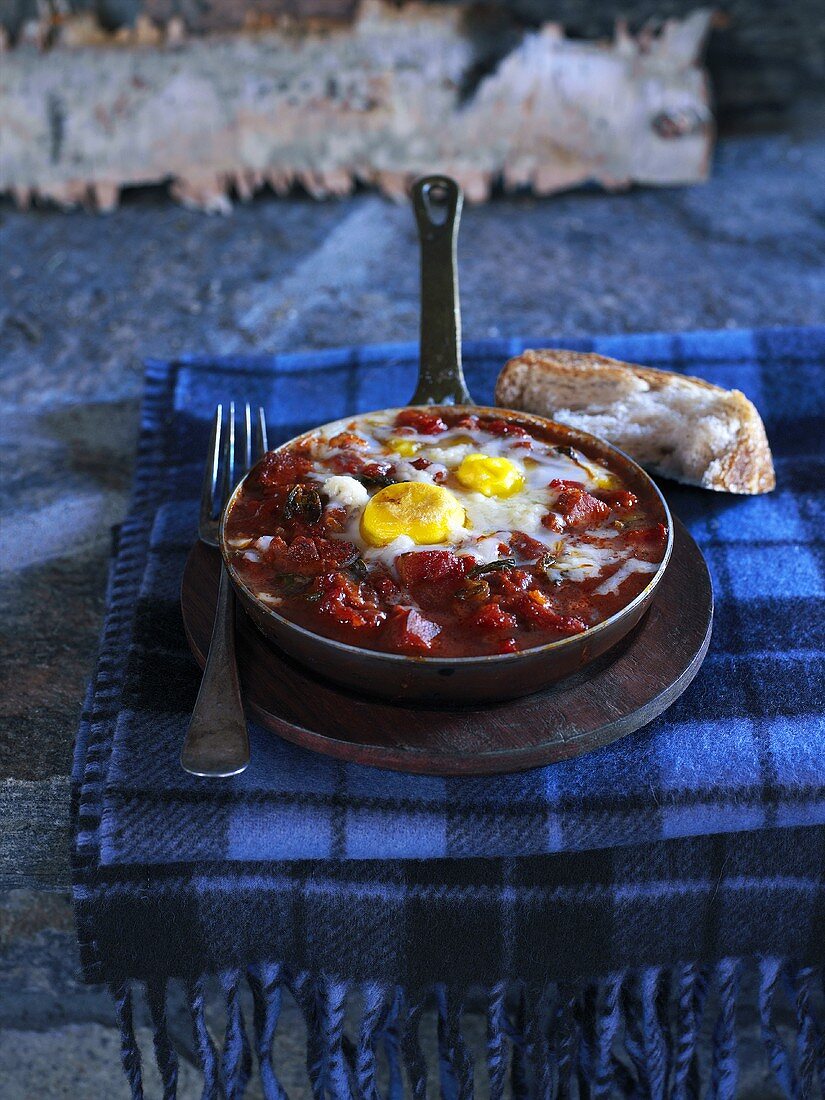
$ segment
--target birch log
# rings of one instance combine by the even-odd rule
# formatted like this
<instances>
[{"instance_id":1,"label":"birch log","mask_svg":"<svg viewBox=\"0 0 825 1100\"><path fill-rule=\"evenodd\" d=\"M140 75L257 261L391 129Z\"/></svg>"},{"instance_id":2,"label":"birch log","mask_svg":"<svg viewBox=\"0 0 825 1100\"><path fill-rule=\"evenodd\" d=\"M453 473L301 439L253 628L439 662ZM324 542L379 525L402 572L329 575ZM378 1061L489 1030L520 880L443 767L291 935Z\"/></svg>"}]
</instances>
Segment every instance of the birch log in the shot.
<instances>
[{"instance_id":1,"label":"birch log","mask_svg":"<svg viewBox=\"0 0 825 1100\"><path fill-rule=\"evenodd\" d=\"M546 194L594 180L608 188L696 183L707 176L713 137L707 81L699 60L710 17L704 10L634 39L619 27L612 43L569 40L553 23L522 37L467 97L462 91L481 60L478 36L468 30L470 16L459 8L411 4L397 8L376 0L364 0L350 26L271 29L259 32L186 39L179 21L162 30L142 20L136 29L108 37L86 15L67 20L39 46L24 44L3 54L0 79L0 191L12 193L21 205L38 197L69 207L83 202L105 211L116 205L121 188L169 181L173 195L185 204L223 213L267 184L282 193L298 182L316 197L346 194L359 181L377 186L393 197L403 197L411 179L424 172L445 171L459 178L471 200L484 201L494 184Z\"/></svg>"}]
</instances>

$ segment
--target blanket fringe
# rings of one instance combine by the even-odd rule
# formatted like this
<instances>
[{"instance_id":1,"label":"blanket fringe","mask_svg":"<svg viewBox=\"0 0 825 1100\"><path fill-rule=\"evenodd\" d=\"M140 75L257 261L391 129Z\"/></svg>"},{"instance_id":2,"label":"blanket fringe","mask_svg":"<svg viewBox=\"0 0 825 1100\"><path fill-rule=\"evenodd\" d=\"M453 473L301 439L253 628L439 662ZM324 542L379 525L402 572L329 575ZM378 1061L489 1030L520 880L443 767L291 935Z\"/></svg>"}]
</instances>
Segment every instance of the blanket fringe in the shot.
<instances>
[{"instance_id":1,"label":"blanket fringe","mask_svg":"<svg viewBox=\"0 0 825 1100\"><path fill-rule=\"evenodd\" d=\"M676 1042L674 1048L673 1090L674 1100L686 1100L699 1094L700 1071L698 1061L699 1033L707 996L708 982L707 968L690 962L679 967L676 977Z\"/></svg>"},{"instance_id":2,"label":"blanket fringe","mask_svg":"<svg viewBox=\"0 0 825 1100\"><path fill-rule=\"evenodd\" d=\"M606 1100L615 1096L643 1100L735 1100L743 1058L754 1058L752 1036L743 1047L742 983L754 984L762 1059L782 1093L793 1100L825 1098L825 967L797 966L774 956L751 959L727 958L710 967L693 962L614 973L595 983L548 983L543 989L502 981L460 999L443 984L414 997L399 986L376 982L351 982L289 971L279 964L259 964L246 970L226 970L217 976L223 996L222 1025L211 1018L221 1013L220 998L211 998L207 1012L206 976L185 987L193 1031L193 1053L203 1076L202 1100L241 1100L251 1077L253 1051L265 1100L288 1100L275 1069L274 1046L286 988L303 1014L307 1036L307 1074L316 1100L423 1100L437 1090L445 1100L472 1100L474 1094L542 1100ZM147 983L146 999L164 1100L176 1098L179 1056L170 1038L165 982ZM134 1020L133 982L110 985L120 1027L122 1063L134 1100L144 1096L144 1079ZM481 1011L486 1015L485 1051L473 1051L465 1033L466 1016ZM428 1012L435 1015L438 1049L427 1059L420 1025ZM251 999L252 1042L246 1028L244 1006ZM224 1027L220 1050L214 1036L216 1026Z\"/></svg>"},{"instance_id":3,"label":"blanket fringe","mask_svg":"<svg viewBox=\"0 0 825 1100\"><path fill-rule=\"evenodd\" d=\"M120 1053L122 1066L130 1086L132 1097L142 1100L143 1094L141 1057L134 1030L132 996L131 988L125 982L109 985L110 993L113 999L120 1030L121 1042Z\"/></svg>"},{"instance_id":4,"label":"blanket fringe","mask_svg":"<svg viewBox=\"0 0 825 1100\"><path fill-rule=\"evenodd\" d=\"M242 975L239 970L227 970L219 975L226 1002L226 1025L223 1049L222 1066L226 1100L241 1100L250 1077L252 1061L251 1050L246 1030L244 1017L241 1005L240 990Z\"/></svg>"},{"instance_id":5,"label":"blanket fringe","mask_svg":"<svg viewBox=\"0 0 825 1100\"><path fill-rule=\"evenodd\" d=\"M192 1018L193 1039L204 1081L202 1100L221 1100L224 1094L217 1051L206 1023L205 1004L205 977L190 983L187 987L188 1000ZM133 1090L133 1100L139 1100L140 1094L136 1097Z\"/></svg>"},{"instance_id":6,"label":"blanket fringe","mask_svg":"<svg viewBox=\"0 0 825 1100\"><path fill-rule=\"evenodd\" d=\"M420 1038L420 1028L421 1016L424 1009L424 1000L408 1001L405 997L402 1036L402 1055L406 1069L408 1094L414 1100L425 1100L427 1093L427 1064Z\"/></svg>"},{"instance_id":7,"label":"blanket fringe","mask_svg":"<svg viewBox=\"0 0 825 1100\"><path fill-rule=\"evenodd\" d=\"M253 999L253 1021L255 1050L263 1092L267 1100L287 1100L287 1096L278 1079L273 1060L272 1049L282 1004L282 967L278 964L262 964L249 970L248 979Z\"/></svg>"},{"instance_id":8,"label":"blanket fringe","mask_svg":"<svg viewBox=\"0 0 825 1100\"><path fill-rule=\"evenodd\" d=\"M155 1059L161 1076L163 1100L174 1100L177 1094L178 1057L170 1038L168 1027L166 1001L166 986L163 982L154 981L147 983L147 998L152 1025Z\"/></svg>"}]
</instances>

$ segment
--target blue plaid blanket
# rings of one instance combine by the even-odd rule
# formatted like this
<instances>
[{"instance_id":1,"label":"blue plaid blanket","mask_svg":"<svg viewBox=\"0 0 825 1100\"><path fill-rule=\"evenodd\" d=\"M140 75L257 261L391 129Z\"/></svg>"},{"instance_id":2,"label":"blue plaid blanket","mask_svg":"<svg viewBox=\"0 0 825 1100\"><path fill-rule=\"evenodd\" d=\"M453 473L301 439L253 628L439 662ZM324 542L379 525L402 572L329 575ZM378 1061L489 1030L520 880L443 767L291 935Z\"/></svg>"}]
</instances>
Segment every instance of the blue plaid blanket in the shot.
<instances>
[{"instance_id":1,"label":"blue plaid blanket","mask_svg":"<svg viewBox=\"0 0 825 1100\"><path fill-rule=\"evenodd\" d=\"M197 497L209 427L216 401L246 399L265 406L275 441L348 412L399 404L413 389L418 349L403 345L236 359L189 358L148 364L134 503L120 536L99 660L77 742L74 773L74 893L82 960L87 979L113 982L124 1028L124 1064L139 1095L140 1071L129 1023L130 977L149 981L159 1061L172 1096L175 1056L165 1037L160 987L172 976L188 980L197 1034L203 975L220 972L227 988L227 1043L222 1061L200 1044L207 1089L231 1091L248 1074L236 986L246 976L256 995L255 1035L264 1080L271 1069L265 1036L276 987L285 982L304 1008L317 1056L310 1059L316 1094L358 1088L379 1039L403 1054L409 1088L422 1095L421 1067L408 1037L423 998L435 988L443 1026L441 1085L446 1094L466 1092L468 1068L456 1022L463 994L476 982L489 990L490 1082L501 1081L505 1039L522 1076L527 1051L537 1074L553 1072L558 1096L566 1073L590 1071L613 1088L685 1088L697 1078L696 1033L708 980L717 982L721 1008L713 1065L719 1095L730 1095L736 981L741 959L760 952L763 1023L771 1064L779 1057L772 1012L781 972L802 997L825 953L825 714L822 666L825 585L822 434L825 423L825 329L609 337L595 340L495 340L464 344L467 377L476 400L491 402L495 377L506 358L528 346L569 346L688 373L746 392L763 413L776 460L777 490L768 496L739 498L665 484L669 502L697 539L712 569L717 611L710 651L698 678L672 708L648 727L594 754L513 776L447 779L396 774L321 758L252 726L252 765L244 775L218 783L186 776L177 759L200 676L184 640L178 602L183 563L196 534ZM351 984L366 983L368 1006L359 1044L348 1046L330 1022ZM817 1021L800 1010L800 1066L780 1058L774 1068L787 1088L816 1071L808 1052ZM621 1068L605 1045L623 1021L627 1056ZM667 1023L662 990L670 990L687 1017ZM515 1010L507 989L520 982Z\"/></svg>"}]
</instances>

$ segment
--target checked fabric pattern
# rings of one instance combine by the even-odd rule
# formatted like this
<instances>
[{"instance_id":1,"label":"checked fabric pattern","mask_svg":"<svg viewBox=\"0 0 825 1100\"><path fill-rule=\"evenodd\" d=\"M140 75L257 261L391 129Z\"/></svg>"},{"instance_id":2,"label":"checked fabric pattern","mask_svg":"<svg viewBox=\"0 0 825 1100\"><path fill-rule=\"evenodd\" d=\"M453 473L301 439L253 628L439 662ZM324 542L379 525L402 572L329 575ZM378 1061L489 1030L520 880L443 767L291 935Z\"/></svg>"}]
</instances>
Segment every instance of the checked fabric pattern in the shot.
<instances>
[{"instance_id":1,"label":"checked fabric pattern","mask_svg":"<svg viewBox=\"0 0 825 1100\"><path fill-rule=\"evenodd\" d=\"M527 976L571 965L601 974L613 967L674 960L696 928L704 928L695 956L713 959L748 948L807 957L822 954L815 932L825 926L821 881L825 811L825 693L822 668L825 580L822 437L825 426L825 328L611 337L591 340L494 340L464 344L466 376L476 400L489 403L497 373L506 358L529 346L568 346L688 373L746 392L763 414L776 460L777 490L764 497L733 497L664 483L671 509L686 523L707 556L715 587L716 619L708 657L696 680L673 707L648 727L588 756L516 775L486 778L431 778L390 773L316 756L252 726L252 764L244 775L218 784L185 775L177 759L200 677L184 639L178 602L183 563L196 534L197 497L211 419L217 401L248 400L266 407L273 442L349 412L403 403L414 385L418 348L404 345L237 359L192 358L148 364L134 505L121 533L99 663L78 740L75 764L75 897L84 965L89 979L201 972L269 950L297 965L345 968L350 975L416 981L474 981L480 969ZM531 932L544 921L568 931L538 949ZM456 958L455 939L480 945L475 958ZM353 948L347 921L360 929L360 949Z\"/></svg>"}]
</instances>

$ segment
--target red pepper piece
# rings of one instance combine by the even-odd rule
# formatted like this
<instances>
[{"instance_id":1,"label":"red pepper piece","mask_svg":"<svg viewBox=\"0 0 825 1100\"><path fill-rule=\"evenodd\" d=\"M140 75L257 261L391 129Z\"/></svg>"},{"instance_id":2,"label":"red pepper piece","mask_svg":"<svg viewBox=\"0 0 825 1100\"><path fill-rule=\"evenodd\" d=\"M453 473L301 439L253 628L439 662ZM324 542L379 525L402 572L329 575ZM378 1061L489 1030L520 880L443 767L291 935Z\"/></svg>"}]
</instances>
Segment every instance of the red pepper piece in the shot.
<instances>
[{"instance_id":1,"label":"red pepper piece","mask_svg":"<svg viewBox=\"0 0 825 1100\"><path fill-rule=\"evenodd\" d=\"M403 584L412 589L423 583L435 583L461 580L465 574L465 565L457 555L450 551L433 550L406 553L398 557L396 564L399 576Z\"/></svg>"},{"instance_id":2,"label":"red pepper piece","mask_svg":"<svg viewBox=\"0 0 825 1100\"><path fill-rule=\"evenodd\" d=\"M377 565L369 572L369 581L373 588L381 599L388 604L393 604L397 603L403 592L383 565Z\"/></svg>"},{"instance_id":3,"label":"red pepper piece","mask_svg":"<svg viewBox=\"0 0 825 1100\"><path fill-rule=\"evenodd\" d=\"M623 490L597 490L593 495L615 510L628 509L634 509L638 504L638 498L631 492Z\"/></svg>"},{"instance_id":4,"label":"red pepper piece","mask_svg":"<svg viewBox=\"0 0 825 1100\"><path fill-rule=\"evenodd\" d=\"M510 604L518 617L525 625L539 629L556 631L562 635L570 635L580 633L586 629L586 625L582 620L572 616L560 614L554 610L550 603L541 598L541 593L536 590L531 592L521 594L514 597Z\"/></svg>"},{"instance_id":5,"label":"red pepper piece","mask_svg":"<svg viewBox=\"0 0 825 1100\"><path fill-rule=\"evenodd\" d=\"M512 633L517 627L517 620L513 615L502 609L497 602L493 601L480 609L472 620L472 624L481 631L498 633L503 632Z\"/></svg>"},{"instance_id":6,"label":"red pepper piece","mask_svg":"<svg viewBox=\"0 0 825 1100\"><path fill-rule=\"evenodd\" d=\"M338 532L343 531L346 526L348 518L348 513L346 509L341 507L335 507L333 508L327 508L322 519L322 525L327 531L334 532Z\"/></svg>"},{"instance_id":7,"label":"red pepper piece","mask_svg":"<svg viewBox=\"0 0 825 1100\"><path fill-rule=\"evenodd\" d=\"M585 490L585 483L581 481L562 479L554 479L549 482L549 487L560 491L563 490L570 489Z\"/></svg>"},{"instance_id":8,"label":"red pepper piece","mask_svg":"<svg viewBox=\"0 0 825 1100\"><path fill-rule=\"evenodd\" d=\"M376 606L372 599L368 589L343 572L326 574L317 581L318 588L323 594L322 599L314 605L319 613L330 616L339 623L358 629L372 629L386 619L386 613Z\"/></svg>"},{"instance_id":9,"label":"red pepper piece","mask_svg":"<svg viewBox=\"0 0 825 1100\"><path fill-rule=\"evenodd\" d=\"M324 571L321 557L313 539L302 535L295 538L289 546L286 555L288 566L293 571L308 575L318 574Z\"/></svg>"},{"instance_id":10,"label":"red pepper piece","mask_svg":"<svg viewBox=\"0 0 825 1100\"><path fill-rule=\"evenodd\" d=\"M353 543L346 540L316 538L315 542L319 552L325 563L338 568L350 563L358 556L358 549Z\"/></svg>"},{"instance_id":11,"label":"red pepper piece","mask_svg":"<svg viewBox=\"0 0 825 1100\"><path fill-rule=\"evenodd\" d=\"M531 574L521 569L512 569L501 573L492 575L490 582L506 597L519 592L526 591L530 586L535 584L535 580Z\"/></svg>"},{"instance_id":12,"label":"red pepper piece","mask_svg":"<svg viewBox=\"0 0 825 1100\"><path fill-rule=\"evenodd\" d=\"M528 560L535 561L545 553L547 548L542 543L523 532L514 531L510 539L510 547L521 557Z\"/></svg>"},{"instance_id":13,"label":"red pepper piece","mask_svg":"<svg viewBox=\"0 0 825 1100\"><path fill-rule=\"evenodd\" d=\"M263 486L285 486L301 481L311 469L311 463L309 459L292 450L287 451L269 452L262 461L257 472L257 479Z\"/></svg>"},{"instance_id":14,"label":"red pepper piece","mask_svg":"<svg viewBox=\"0 0 825 1100\"><path fill-rule=\"evenodd\" d=\"M284 553L277 554L277 563L284 572L293 572L308 576L330 572L340 568L356 557L358 552L354 544L345 540L329 539L301 534L295 537Z\"/></svg>"},{"instance_id":15,"label":"red pepper piece","mask_svg":"<svg viewBox=\"0 0 825 1100\"><path fill-rule=\"evenodd\" d=\"M360 472L367 477L372 478L392 477L394 470L392 464L388 462L371 462L364 465Z\"/></svg>"},{"instance_id":16,"label":"red pepper piece","mask_svg":"<svg viewBox=\"0 0 825 1100\"><path fill-rule=\"evenodd\" d=\"M647 548L663 548L667 540L667 528L661 523L657 523L650 526L623 531L623 536L630 543Z\"/></svg>"},{"instance_id":17,"label":"red pepper piece","mask_svg":"<svg viewBox=\"0 0 825 1100\"><path fill-rule=\"evenodd\" d=\"M288 548L284 539L279 536L274 536L265 549L256 551L261 555L262 560L269 564L278 562L283 560L287 552Z\"/></svg>"},{"instance_id":18,"label":"red pepper piece","mask_svg":"<svg viewBox=\"0 0 825 1100\"><path fill-rule=\"evenodd\" d=\"M367 607L360 609L351 606L343 600L337 599L333 594L324 598L315 605L320 614L327 615L340 624L356 630L374 629L383 622L386 617L385 613L375 608Z\"/></svg>"},{"instance_id":19,"label":"red pepper piece","mask_svg":"<svg viewBox=\"0 0 825 1100\"><path fill-rule=\"evenodd\" d=\"M332 437L329 441L329 446L333 448L342 449L355 447L364 449L369 446L368 442L360 436L353 432L344 431Z\"/></svg>"},{"instance_id":20,"label":"red pepper piece","mask_svg":"<svg viewBox=\"0 0 825 1100\"><path fill-rule=\"evenodd\" d=\"M498 418L492 418L484 422L483 427L493 435L506 436L525 436L529 433L523 427L511 421Z\"/></svg>"},{"instance_id":21,"label":"red pepper piece","mask_svg":"<svg viewBox=\"0 0 825 1100\"><path fill-rule=\"evenodd\" d=\"M397 560L396 565L401 582L412 592L418 605L427 610L448 610L457 587L466 574L466 563L460 558L450 551L419 551L400 556Z\"/></svg>"},{"instance_id":22,"label":"red pepper piece","mask_svg":"<svg viewBox=\"0 0 825 1100\"><path fill-rule=\"evenodd\" d=\"M602 501L579 489L565 489L560 492L556 502L557 509L564 516L567 527L587 527L596 526L604 521L610 514L610 508Z\"/></svg>"},{"instance_id":23,"label":"red pepper piece","mask_svg":"<svg viewBox=\"0 0 825 1100\"><path fill-rule=\"evenodd\" d=\"M397 607L388 621L388 627L389 633L396 647L415 651L426 651L432 648L433 642L441 631L440 627L435 623L425 618L415 608L405 608Z\"/></svg>"},{"instance_id":24,"label":"red pepper piece","mask_svg":"<svg viewBox=\"0 0 825 1100\"><path fill-rule=\"evenodd\" d=\"M356 630L365 628L369 625L367 619L360 611L347 605L344 601L337 599L332 595L322 599L316 606L318 613L330 617L340 624Z\"/></svg>"},{"instance_id":25,"label":"red pepper piece","mask_svg":"<svg viewBox=\"0 0 825 1100\"><path fill-rule=\"evenodd\" d=\"M343 452L333 455L326 461L331 471L335 474L352 476L360 472L363 467L363 460L361 456L353 452Z\"/></svg>"},{"instance_id":26,"label":"red pepper piece","mask_svg":"<svg viewBox=\"0 0 825 1100\"><path fill-rule=\"evenodd\" d=\"M556 514L551 512L544 515L541 519L542 526L557 533L561 533L564 529L564 525Z\"/></svg>"},{"instance_id":27,"label":"red pepper piece","mask_svg":"<svg viewBox=\"0 0 825 1100\"><path fill-rule=\"evenodd\" d=\"M448 427L444 420L436 414L429 413L414 409L405 409L397 414L395 423L397 427L409 427L423 435L436 435L447 431Z\"/></svg>"}]
</instances>

